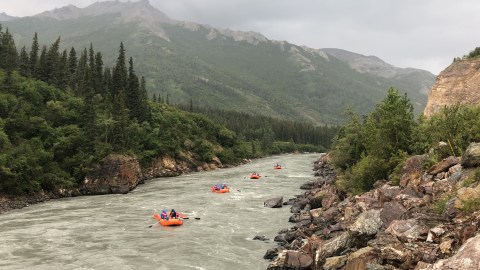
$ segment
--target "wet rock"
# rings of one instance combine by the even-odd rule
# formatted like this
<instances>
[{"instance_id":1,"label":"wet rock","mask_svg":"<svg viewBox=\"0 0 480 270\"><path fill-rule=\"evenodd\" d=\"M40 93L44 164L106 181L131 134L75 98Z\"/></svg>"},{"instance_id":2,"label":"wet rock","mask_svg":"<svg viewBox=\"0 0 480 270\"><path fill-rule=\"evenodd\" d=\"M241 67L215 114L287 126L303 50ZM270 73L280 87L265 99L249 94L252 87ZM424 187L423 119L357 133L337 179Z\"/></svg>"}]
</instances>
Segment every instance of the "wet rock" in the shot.
<instances>
[{"instance_id":1,"label":"wet rock","mask_svg":"<svg viewBox=\"0 0 480 270\"><path fill-rule=\"evenodd\" d=\"M264 207L275 208L281 208L283 204L283 197L279 197L275 198L269 199L264 202Z\"/></svg>"},{"instance_id":2,"label":"wet rock","mask_svg":"<svg viewBox=\"0 0 480 270\"><path fill-rule=\"evenodd\" d=\"M251 240L253 240L265 241L270 240L264 236L260 235L256 235L258 236L253 236L255 237Z\"/></svg>"},{"instance_id":3,"label":"wet rock","mask_svg":"<svg viewBox=\"0 0 480 270\"><path fill-rule=\"evenodd\" d=\"M310 204L313 210L314 209L322 207L322 199L327 195L328 191L329 190L322 190L318 192L308 201L308 204Z\"/></svg>"},{"instance_id":4,"label":"wet rock","mask_svg":"<svg viewBox=\"0 0 480 270\"><path fill-rule=\"evenodd\" d=\"M290 243L297 238L302 237L302 234L298 231L297 230L288 232L284 235L284 239L289 243Z\"/></svg>"},{"instance_id":5,"label":"wet rock","mask_svg":"<svg viewBox=\"0 0 480 270\"><path fill-rule=\"evenodd\" d=\"M264 259L271 260L278 256L279 252L281 252L281 249L274 247L276 248L272 248L268 249L263 257Z\"/></svg>"},{"instance_id":6,"label":"wet rock","mask_svg":"<svg viewBox=\"0 0 480 270\"><path fill-rule=\"evenodd\" d=\"M284 235L282 234L278 234L280 235L277 235L274 239L275 242L286 243L287 241L286 242Z\"/></svg>"},{"instance_id":7,"label":"wet rock","mask_svg":"<svg viewBox=\"0 0 480 270\"><path fill-rule=\"evenodd\" d=\"M303 209L304 209L307 204L308 204L308 200L306 198L302 198L302 199L297 200L294 202L293 203L290 210L291 213L298 213Z\"/></svg>"}]
</instances>

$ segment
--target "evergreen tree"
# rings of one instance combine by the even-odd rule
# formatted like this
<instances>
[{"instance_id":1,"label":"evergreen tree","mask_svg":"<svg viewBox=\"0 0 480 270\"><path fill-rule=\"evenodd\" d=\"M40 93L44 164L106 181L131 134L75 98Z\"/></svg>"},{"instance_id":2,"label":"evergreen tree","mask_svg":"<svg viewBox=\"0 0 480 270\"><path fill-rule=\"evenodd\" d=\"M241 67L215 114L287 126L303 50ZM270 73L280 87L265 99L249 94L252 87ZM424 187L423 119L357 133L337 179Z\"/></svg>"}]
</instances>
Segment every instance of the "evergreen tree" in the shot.
<instances>
[{"instance_id":1,"label":"evergreen tree","mask_svg":"<svg viewBox=\"0 0 480 270\"><path fill-rule=\"evenodd\" d=\"M130 112L132 118L140 122L141 114L140 116L141 110L140 98L139 94L140 92L138 78L135 73L133 67L133 59L131 56L129 60L128 77L128 84L126 90L126 105Z\"/></svg>"},{"instance_id":2,"label":"evergreen tree","mask_svg":"<svg viewBox=\"0 0 480 270\"><path fill-rule=\"evenodd\" d=\"M29 61L28 53L27 52L25 46L23 46L20 52L19 61L19 69L20 73L24 76L28 76L30 74Z\"/></svg>"},{"instance_id":3,"label":"evergreen tree","mask_svg":"<svg viewBox=\"0 0 480 270\"><path fill-rule=\"evenodd\" d=\"M18 55L14 40L8 29L7 29L5 33L4 32L1 38L1 44L2 50L0 50L0 67L4 68L7 72L7 74L12 73L18 66Z\"/></svg>"},{"instance_id":4,"label":"evergreen tree","mask_svg":"<svg viewBox=\"0 0 480 270\"><path fill-rule=\"evenodd\" d=\"M61 69L60 71L60 55L59 51L60 41L60 37L58 37L56 41L52 44L48 51L47 55L46 64L46 81L54 85L59 85L59 81L62 71Z\"/></svg>"},{"instance_id":5,"label":"evergreen tree","mask_svg":"<svg viewBox=\"0 0 480 270\"><path fill-rule=\"evenodd\" d=\"M47 56L47 49L46 45L42 45L42 50L39 58L38 65L35 71L35 78L45 81L47 81L48 75Z\"/></svg>"},{"instance_id":6,"label":"evergreen tree","mask_svg":"<svg viewBox=\"0 0 480 270\"><path fill-rule=\"evenodd\" d=\"M98 51L95 56L95 80L94 84L95 88L95 93L100 94L105 100L107 91L104 84L103 79L104 75L103 68L103 63L102 54Z\"/></svg>"},{"instance_id":7,"label":"evergreen tree","mask_svg":"<svg viewBox=\"0 0 480 270\"><path fill-rule=\"evenodd\" d=\"M37 73L39 57L38 55L39 51L38 37L36 32L35 32L32 43L31 48L29 59L29 63L30 73L33 77L37 77Z\"/></svg>"},{"instance_id":8,"label":"evergreen tree","mask_svg":"<svg viewBox=\"0 0 480 270\"><path fill-rule=\"evenodd\" d=\"M74 83L74 76L76 72L77 68L77 58L75 49L72 47L69 52L68 58L67 63L68 61L68 79L70 88L74 89L75 88Z\"/></svg>"}]
</instances>

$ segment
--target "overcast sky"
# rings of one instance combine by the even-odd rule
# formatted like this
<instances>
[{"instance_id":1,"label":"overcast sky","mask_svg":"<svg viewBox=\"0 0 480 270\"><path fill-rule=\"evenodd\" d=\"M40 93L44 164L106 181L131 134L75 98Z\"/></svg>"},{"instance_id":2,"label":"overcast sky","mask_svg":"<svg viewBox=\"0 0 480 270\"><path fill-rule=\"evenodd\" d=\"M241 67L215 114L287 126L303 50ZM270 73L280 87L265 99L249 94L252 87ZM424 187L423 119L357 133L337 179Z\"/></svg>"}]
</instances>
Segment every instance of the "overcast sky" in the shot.
<instances>
[{"instance_id":1,"label":"overcast sky","mask_svg":"<svg viewBox=\"0 0 480 270\"><path fill-rule=\"evenodd\" d=\"M268 38L275 40L285 40L291 43L316 48L338 48L365 55L374 55L395 66L421 68L437 74L451 64L453 58L462 56L480 45L480 36L477 31L480 24L480 0L474 0L149 0L151 5L162 11L172 19L191 21L209 25L219 28L229 28L235 30L260 32ZM29 16L71 4L81 8L103 0L0 0L0 12L4 12L11 16Z\"/></svg>"}]
</instances>

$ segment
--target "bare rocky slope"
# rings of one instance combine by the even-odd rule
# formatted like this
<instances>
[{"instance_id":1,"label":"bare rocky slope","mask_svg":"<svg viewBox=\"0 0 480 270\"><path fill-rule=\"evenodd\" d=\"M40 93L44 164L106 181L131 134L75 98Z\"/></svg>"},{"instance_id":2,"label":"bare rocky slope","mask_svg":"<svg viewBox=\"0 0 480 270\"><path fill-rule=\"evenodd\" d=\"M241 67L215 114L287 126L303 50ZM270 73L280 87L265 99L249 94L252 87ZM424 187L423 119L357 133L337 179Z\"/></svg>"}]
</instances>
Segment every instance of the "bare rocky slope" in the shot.
<instances>
[{"instance_id":1,"label":"bare rocky slope","mask_svg":"<svg viewBox=\"0 0 480 270\"><path fill-rule=\"evenodd\" d=\"M428 96L428 101L424 111L424 116L429 117L438 112L441 108L459 104L465 104L469 105L480 104L480 59L463 60L457 60L439 74Z\"/></svg>"}]
</instances>

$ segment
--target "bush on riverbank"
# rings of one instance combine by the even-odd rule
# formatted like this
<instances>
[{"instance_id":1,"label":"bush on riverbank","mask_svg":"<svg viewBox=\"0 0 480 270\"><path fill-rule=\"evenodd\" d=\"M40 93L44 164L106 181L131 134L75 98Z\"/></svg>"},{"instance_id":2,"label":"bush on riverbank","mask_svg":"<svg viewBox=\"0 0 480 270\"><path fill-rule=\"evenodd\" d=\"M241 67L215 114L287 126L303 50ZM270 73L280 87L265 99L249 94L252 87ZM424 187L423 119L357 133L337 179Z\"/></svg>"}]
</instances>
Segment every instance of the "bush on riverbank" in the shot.
<instances>
[{"instance_id":1,"label":"bush on riverbank","mask_svg":"<svg viewBox=\"0 0 480 270\"><path fill-rule=\"evenodd\" d=\"M340 131L333 143L331 153L332 163L340 174L340 185L345 189L354 193L369 191L377 180L391 180L398 183L398 176L395 172L405 159L412 155L429 153L426 162L433 164L448 156L461 156L470 143L480 141L480 131L477 126L480 121L480 106L468 107L459 105L442 109L438 114L434 115L429 119L421 118L415 121L412 112L412 105L406 96L400 96L397 90L393 89L388 90L388 95L376 108L373 112L362 119L353 112L349 112L350 120Z\"/></svg>"}]
</instances>

